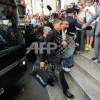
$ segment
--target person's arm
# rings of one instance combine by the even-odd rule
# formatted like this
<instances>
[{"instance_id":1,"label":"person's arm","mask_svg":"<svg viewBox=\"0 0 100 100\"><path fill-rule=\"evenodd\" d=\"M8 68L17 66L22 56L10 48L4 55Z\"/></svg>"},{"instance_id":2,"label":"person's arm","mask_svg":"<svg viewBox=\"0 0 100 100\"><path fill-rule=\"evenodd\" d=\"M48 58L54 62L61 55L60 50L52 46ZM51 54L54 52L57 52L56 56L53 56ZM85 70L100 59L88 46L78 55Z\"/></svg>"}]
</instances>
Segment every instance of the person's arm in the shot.
<instances>
[{"instance_id":1,"label":"person's arm","mask_svg":"<svg viewBox=\"0 0 100 100\"><path fill-rule=\"evenodd\" d=\"M74 22L76 27L81 28L79 29L84 29L89 30L93 29L93 26L86 26L86 28L83 28L84 25L78 23L76 19L75 18L75 22Z\"/></svg>"},{"instance_id":2,"label":"person's arm","mask_svg":"<svg viewBox=\"0 0 100 100\"><path fill-rule=\"evenodd\" d=\"M46 53L47 52L43 51L43 54L39 54L40 64L41 67L44 67L45 63L45 61L46 55L45 57ZM40 43L45 41L44 40L41 36L38 40L39 46L40 48Z\"/></svg>"},{"instance_id":3,"label":"person's arm","mask_svg":"<svg viewBox=\"0 0 100 100\"><path fill-rule=\"evenodd\" d=\"M87 11L92 15L93 17L96 12L94 7L92 7L90 12L90 10Z\"/></svg>"},{"instance_id":4,"label":"person's arm","mask_svg":"<svg viewBox=\"0 0 100 100\"><path fill-rule=\"evenodd\" d=\"M89 13L93 16L95 15L90 11L88 10Z\"/></svg>"},{"instance_id":5,"label":"person's arm","mask_svg":"<svg viewBox=\"0 0 100 100\"><path fill-rule=\"evenodd\" d=\"M75 18L74 22L75 26L81 29L82 27L82 25L80 23L79 24Z\"/></svg>"},{"instance_id":6,"label":"person's arm","mask_svg":"<svg viewBox=\"0 0 100 100\"><path fill-rule=\"evenodd\" d=\"M78 20L82 23L84 22L85 17L86 16L82 14L83 16L83 18L80 18L77 13L76 11L76 16Z\"/></svg>"},{"instance_id":7,"label":"person's arm","mask_svg":"<svg viewBox=\"0 0 100 100\"><path fill-rule=\"evenodd\" d=\"M87 23L85 23L85 26L88 26L94 21L94 19L95 21L98 16L99 12L98 12L96 13L95 14L95 15L91 17Z\"/></svg>"},{"instance_id":8,"label":"person's arm","mask_svg":"<svg viewBox=\"0 0 100 100\"><path fill-rule=\"evenodd\" d=\"M85 18L80 18L77 14L77 19L82 23L83 23Z\"/></svg>"}]
</instances>

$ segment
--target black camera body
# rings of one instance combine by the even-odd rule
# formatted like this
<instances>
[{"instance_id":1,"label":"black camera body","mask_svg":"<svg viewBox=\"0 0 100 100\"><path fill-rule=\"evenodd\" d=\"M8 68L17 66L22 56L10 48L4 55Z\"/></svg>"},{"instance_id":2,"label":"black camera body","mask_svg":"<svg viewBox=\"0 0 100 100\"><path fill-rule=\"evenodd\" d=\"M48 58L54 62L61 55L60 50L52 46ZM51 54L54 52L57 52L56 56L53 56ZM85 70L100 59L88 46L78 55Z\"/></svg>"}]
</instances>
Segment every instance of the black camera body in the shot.
<instances>
[{"instance_id":1,"label":"black camera body","mask_svg":"<svg viewBox=\"0 0 100 100\"><path fill-rule=\"evenodd\" d=\"M54 18L58 17L58 14L56 13L52 13L52 15Z\"/></svg>"},{"instance_id":2,"label":"black camera body","mask_svg":"<svg viewBox=\"0 0 100 100\"><path fill-rule=\"evenodd\" d=\"M76 3L71 3L73 6L73 8L75 11L77 11L73 13L76 14L76 12L78 13L80 8L76 5L74 4Z\"/></svg>"}]
</instances>

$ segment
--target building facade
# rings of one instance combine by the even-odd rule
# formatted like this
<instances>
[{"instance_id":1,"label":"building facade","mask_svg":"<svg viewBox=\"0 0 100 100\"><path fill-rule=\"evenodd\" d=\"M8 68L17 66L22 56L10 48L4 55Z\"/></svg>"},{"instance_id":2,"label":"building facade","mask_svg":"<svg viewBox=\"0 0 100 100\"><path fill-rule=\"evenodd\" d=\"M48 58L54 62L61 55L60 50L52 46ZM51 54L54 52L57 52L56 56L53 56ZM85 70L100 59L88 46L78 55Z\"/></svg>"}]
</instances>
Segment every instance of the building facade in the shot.
<instances>
[{"instance_id":1,"label":"building facade","mask_svg":"<svg viewBox=\"0 0 100 100\"><path fill-rule=\"evenodd\" d=\"M52 10L51 13L53 13L55 11L59 11L60 9L64 9L65 5L69 5L69 4L74 2L76 5L79 0L16 0L17 2L21 2L21 4L24 3L25 5L26 13L26 15L29 9L30 14L34 14L39 13L39 15L43 13L46 15L49 15L50 13L48 9L47 10L47 5L51 6ZM84 2L87 0L80 0Z\"/></svg>"},{"instance_id":2,"label":"building facade","mask_svg":"<svg viewBox=\"0 0 100 100\"><path fill-rule=\"evenodd\" d=\"M80 0L32 0L33 12L33 14L39 13L40 15L42 12L47 15L50 14L49 10L47 9L47 5L50 5L52 9L51 13L52 12L57 11L61 9L64 9L64 6L69 4L73 2L75 2L77 5L77 2Z\"/></svg>"},{"instance_id":3,"label":"building facade","mask_svg":"<svg viewBox=\"0 0 100 100\"><path fill-rule=\"evenodd\" d=\"M25 1L26 11L26 15L28 10L29 10L30 14L33 14L33 6L34 2L32 2L36 0L23 0Z\"/></svg>"}]
</instances>

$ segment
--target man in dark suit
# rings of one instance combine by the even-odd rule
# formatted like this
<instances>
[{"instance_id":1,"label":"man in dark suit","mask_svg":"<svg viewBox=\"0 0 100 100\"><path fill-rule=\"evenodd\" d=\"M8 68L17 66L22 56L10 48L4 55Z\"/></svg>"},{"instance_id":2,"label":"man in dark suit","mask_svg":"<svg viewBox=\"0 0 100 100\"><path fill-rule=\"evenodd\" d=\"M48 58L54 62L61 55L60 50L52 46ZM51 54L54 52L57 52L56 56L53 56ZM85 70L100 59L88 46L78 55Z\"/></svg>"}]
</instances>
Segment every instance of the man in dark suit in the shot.
<instances>
[{"instance_id":1,"label":"man in dark suit","mask_svg":"<svg viewBox=\"0 0 100 100\"><path fill-rule=\"evenodd\" d=\"M62 31L62 44L66 46L67 44L67 37L66 39L67 34L67 30L69 27L69 20L65 19L63 19L63 23L61 33ZM64 57L62 61L63 69L67 72L71 71L70 70L69 68L73 66L73 56L69 56L71 57L66 57L68 58ZM70 37L70 36L69 35L69 37ZM73 39L73 41L74 41L74 40Z\"/></svg>"},{"instance_id":2,"label":"man in dark suit","mask_svg":"<svg viewBox=\"0 0 100 100\"><path fill-rule=\"evenodd\" d=\"M41 42L45 42L46 38L46 37L48 34L49 33L50 33L52 29L50 27L46 26L44 26L43 30L43 34L40 38L39 36L38 42L40 43ZM40 53L39 57L41 58L42 56ZM46 54L44 60L45 59L47 58L46 55L47 56Z\"/></svg>"},{"instance_id":3,"label":"man in dark suit","mask_svg":"<svg viewBox=\"0 0 100 100\"><path fill-rule=\"evenodd\" d=\"M62 23L62 19L58 18L57 17L54 21L54 28L46 37L45 41L46 43L51 42L55 42L57 45L58 43L56 40L57 36L62 33L60 32L62 31L60 31L62 27L63 21ZM68 91L69 87L65 79L64 74L64 70L61 69L59 72L60 80L61 86L62 84L63 93L69 98L74 98L74 96ZM53 65L56 67L59 67L61 64L62 58L57 57L55 54L55 51L57 50L54 50L50 51L50 53L47 57L48 61ZM40 59L41 63L40 61L40 66L43 67L44 67L45 61L45 55L47 54L46 50L42 55ZM61 43L64 44L64 43L65 42Z\"/></svg>"},{"instance_id":4,"label":"man in dark suit","mask_svg":"<svg viewBox=\"0 0 100 100\"><path fill-rule=\"evenodd\" d=\"M39 36L39 40L38 38L39 42L44 42L46 38L46 37L48 34L49 33L50 33L52 29L50 27L46 26L44 26L43 29L43 34L40 38Z\"/></svg>"},{"instance_id":5,"label":"man in dark suit","mask_svg":"<svg viewBox=\"0 0 100 100\"><path fill-rule=\"evenodd\" d=\"M45 42L46 36L50 33L52 29L50 27L46 26L44 26L43 31L44 34L40 37L39 36L38 42L40 43L41 42ZM48 83L50 86L54 86L53 82L52 84L53 80L54 79L49 79ZM40 53L39 57L41 58L42 55ZM47 59L47 55L45 55L45 59Z\"/></svg>"}]
</instances>

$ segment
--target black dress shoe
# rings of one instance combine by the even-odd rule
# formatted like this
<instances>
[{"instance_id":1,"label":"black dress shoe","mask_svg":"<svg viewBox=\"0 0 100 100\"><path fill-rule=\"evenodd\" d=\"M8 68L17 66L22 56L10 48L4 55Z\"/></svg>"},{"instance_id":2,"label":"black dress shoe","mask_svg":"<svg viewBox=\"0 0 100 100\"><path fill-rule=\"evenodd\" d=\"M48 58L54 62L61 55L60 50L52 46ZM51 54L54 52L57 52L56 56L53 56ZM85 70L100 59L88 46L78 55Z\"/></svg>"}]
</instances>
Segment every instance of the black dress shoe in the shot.
<instances>
[{"instance_id":1,"label":"black dress shoe","mask_svg":"<svg viewBox=\"0 0 100 100\"><path fill-rule=\"evenodd\" d=\"M74 66L74 60L73 63L70 67L69 65L68 68L70 68Z\"/></svg>"},{"instance_id":2,"label":"black dress shoe","mask_svg":"<svg viewBox=\"0 0 100 100\"><path fill-rule=\"evenodd\" d=\"M51 86L54 86L54 84L52 83L47 83Z\"/></svg>"},{"instance_id":3,"label":"black dress shoe","mask_svg":"<svg viewBox=\"0 0 100 100\"><path fill-rule=\"evenodd\" d=\"M74 64L70 66L68 66L68 68L72 68L74 65Z\"/></svg>"},{"instance_id":4,"label":"black dress shoe","mask_svg":"<svg viewBox=\"0 0 100 100\"><path fill-rule=\"evenodd\" d=\"M68 98L74 98L74 95L67 91L63 92Z\"/></svg>"},{"instance_id":5,"label":"black dress shoe","mask_svg":"<svg viewBox=\"0 0 100 100\"><path fill-rule=\"evenodd\" d=\"M97 63L100 64L100 60L98 60Z\"/></svg>"},{"instance_id":6,"label":"black dress shoe","mask_svg":"<svg viewBox=\"0 0 100 100\"><path fill-rule=\"evenodd\" d=\"M94 57L90 60L95 60L99 58L96 57Z\"/></svg>"}]
</instances>

